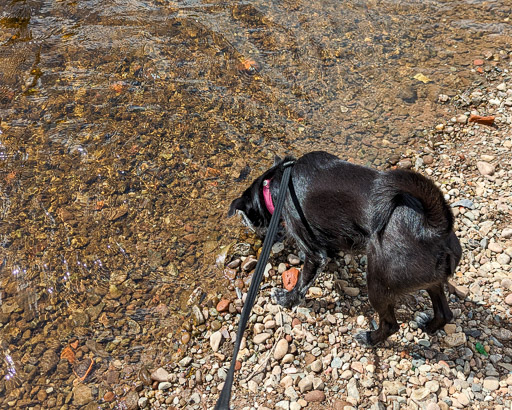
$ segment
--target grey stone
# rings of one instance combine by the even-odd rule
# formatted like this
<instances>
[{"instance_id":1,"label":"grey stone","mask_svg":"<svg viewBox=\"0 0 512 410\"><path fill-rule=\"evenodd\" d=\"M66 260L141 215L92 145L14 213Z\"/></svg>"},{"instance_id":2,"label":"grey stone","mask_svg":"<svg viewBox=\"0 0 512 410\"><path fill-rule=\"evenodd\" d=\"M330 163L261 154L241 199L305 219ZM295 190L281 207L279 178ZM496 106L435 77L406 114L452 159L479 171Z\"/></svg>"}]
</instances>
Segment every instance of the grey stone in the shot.
<instances>
[{"instance_id":1,"label":"grey stone","mask_svg":"<svg viewBox=\"0 0 512 410\"><path fill-rule=\"evenodd\" d=\"M289 386L291 387L286 388L284 393L286 397L290 398L290 399L295 401L298 399L298 395L293 386Z\"/></svg>"},{"instance_id":2,"label":"grey stone","mask_svg":"<svg viewBox=\"0 0 512 410\"><path fill-rule=\"evenodd\" d=\"M341 358L337 357L334 357L331 362L331 365L329 365L333 368L337 368L335 369L341 368L342 363Z\"/></svg>"},{"instance_id":3,"label":"grey stone","mask_svg":"<svg viewBox=\"0 0 512 410\"><path fill-rule=\"evenodd\" d=\"M360 400L360 395L358 390L357 383L356 379L353 378L348 382L347 387L347 392L348 396L353 398L358 401Z\"/></svg>"},{"instance_id":4,"label":"grey stone","mask_svg":"<svg viewBox=\"0 0 512 410\"><path fill-rule=\"evenodd\" d=\"M451 207L462 207L470 209L474 209L474 203L472 200L468 199L461 199L451 204Z\"/></svg>"}]
</instances>

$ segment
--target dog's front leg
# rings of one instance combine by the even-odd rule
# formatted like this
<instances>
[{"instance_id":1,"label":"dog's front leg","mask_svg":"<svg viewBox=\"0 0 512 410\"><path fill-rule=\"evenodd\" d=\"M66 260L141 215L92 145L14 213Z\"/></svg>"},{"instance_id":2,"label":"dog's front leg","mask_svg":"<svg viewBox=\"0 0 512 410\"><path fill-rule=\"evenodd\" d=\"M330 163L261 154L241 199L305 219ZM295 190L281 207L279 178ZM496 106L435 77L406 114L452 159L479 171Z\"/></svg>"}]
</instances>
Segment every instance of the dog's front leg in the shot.
<instances>
[{"instance_id":1,"label":"dog's front leg","mask_svg":"<svg viewBox=\"0 0 512 410\"><path fill-rule=\"evenodd\" d=\"M314 282L316 278L320 273L327 262L327 258L323 256L314 256L310 257L306 256L303 268L299 274L297 283L291 292L284 289L274 289L272 296L276 302L284 307L291 308L301 303L305 296L308 289Z\"/></svg>"}]
</instances>

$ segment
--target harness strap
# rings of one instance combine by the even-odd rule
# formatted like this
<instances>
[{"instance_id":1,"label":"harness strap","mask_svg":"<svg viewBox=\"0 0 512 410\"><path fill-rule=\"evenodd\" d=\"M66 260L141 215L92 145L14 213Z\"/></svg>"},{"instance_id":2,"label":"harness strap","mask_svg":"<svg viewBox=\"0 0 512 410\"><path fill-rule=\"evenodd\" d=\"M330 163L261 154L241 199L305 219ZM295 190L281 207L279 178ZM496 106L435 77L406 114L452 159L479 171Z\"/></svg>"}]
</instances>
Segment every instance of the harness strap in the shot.
<instances>
[{"instance_id":1,"label":"harness strap","mask_svg":"<svg viewBox=\"0 0 512 410\"><path fill-rule=\"evenodd\" d=\"M295 161L289 161L283 164L285 169L281 183L279 196L268 229L263 245L247 295L246 301L242 310L234 346L233 354L229 370L226 377L223 388L215 407L215 410L229 410L229 404L234 376L236 360L239 351L242 338L253 306L256 298L263 275L264 269L270 253L274 238L277 232L280 218L287 192L287 187L290 179L291 167Z\"/></svg>"},{"instance_id":2,"label":"harness strap","mask_svg":"<svg viewBox=\"0 0 512 410\"><path fill-rule=\"evenodd\" d=\"M304 213L298 199L294 186L292 177L289 182L288 187L290 191L290 195L291 199L304 227L305 227L307 231L314 243L318 243L317 237L314 233L312 228L304 214Z\"/></svg>"}]
</instances>

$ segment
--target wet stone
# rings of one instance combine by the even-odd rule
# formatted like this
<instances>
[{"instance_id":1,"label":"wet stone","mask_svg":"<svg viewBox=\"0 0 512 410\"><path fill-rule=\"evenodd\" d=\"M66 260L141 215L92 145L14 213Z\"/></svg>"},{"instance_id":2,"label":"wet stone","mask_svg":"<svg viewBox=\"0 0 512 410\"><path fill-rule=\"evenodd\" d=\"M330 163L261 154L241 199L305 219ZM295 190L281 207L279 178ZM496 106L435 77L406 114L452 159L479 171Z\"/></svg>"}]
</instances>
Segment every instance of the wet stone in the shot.
<instances>
[{"instance_id":1,"label":"wet stone","mask_svg":"<svg viewBox=\"0 0 512 410\"><path fill-rule=\"evenodd\" d=\"M124 403L126 407L127 410L134 410L138 409L139 405L138 403L139 399L139 397L138 393L134 391L130 391L126 396L124 399Z\"/></svg>"},{"instance_id":2,"label":"wet stone","mask_svg":"<svg viewBox=\"0 0 512 410\"><path fill-rule=\"evenodd\" d=\"M86 385L82 384L77 384L73 389L73 404L77 406L83 406L87 404L93 400L92 391L90 387Z\"/></svg>"},{"instance_id":3,"label":"wet stone","mask_svg":"<svg viewBox=\"0 0 512 410\"><path fill-rule=\"evenodd\" d=\"M242 263L241 266L242 270L248 272L254 269L257 263L257 259L251 257L247 257Z\"/></svg>"},{"instance_id":4,"label":"wet stone","mask_svg":"<svg viewBox=\"0 0 512 410\"><path fill-rule=\"evenodd\" d=\"M110 370L106 372L105 377L105 382L110 385L117 384L119 381L119 372L116 370Z\"/></svg>"},{"instance_id":5,"label":"wet stone","mask_svg":"<svg viewBox=\"0 0 512 410\"><path fill-rule=\"evenodd\" d=\"M48 395L44 389L40 389L37 394L37 398L39 402L44 402L46 399Z\"/></svg>"},{"instance_id":6,"label":"wet stone","mask_svg":"<svg viewBox=\"0 0 512 410\"><path fill-rule=\"evenodd\" d=\"M186 332L183 332L181 335L180 339L183 344L187 344L190 341L191 337L190 333Z\"/></svg>"},{"instance_id":7,"label":"wet stone","mask_svg":"<svg viewBox=\"0 0 512 410\"><path fill-rule=\"evenodd\" d=\"M198 306L194 305L192 308L192 314L195 327L196 326L198 326L204 323L205 321L203 314L201 310Z\"/></svg>"},{"instance_id":8,"label":"wet stone","mask_svg":"<svg viewBox=\"0 0 512 410\"><path fill-rule=\"evenodd\" d=\"M50 373L56 366L59 361L59 358L57 354L54 350L50 349L49 349L44 352L44 353L42 357L40 367L42 372L45 373Z\"/></svg>"},{"instance_id":9,"label":"wet stone","mask_svg":"<svg viewBox=\"0 0 512 410\"><path fill-rule=\"evenodd\" d=\"M213 320L211 323L211 327L213 331L216 331L220 329L221 328L221 324L219 320Z\"/></svg>"}]
</instances>

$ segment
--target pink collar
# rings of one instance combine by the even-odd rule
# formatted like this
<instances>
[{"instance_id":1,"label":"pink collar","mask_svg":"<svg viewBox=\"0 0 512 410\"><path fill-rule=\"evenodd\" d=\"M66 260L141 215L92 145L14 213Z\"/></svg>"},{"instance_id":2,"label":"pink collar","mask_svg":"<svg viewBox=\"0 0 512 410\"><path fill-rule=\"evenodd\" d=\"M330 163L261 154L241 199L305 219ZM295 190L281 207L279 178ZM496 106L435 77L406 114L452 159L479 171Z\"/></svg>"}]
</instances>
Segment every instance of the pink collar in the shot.
<instances>
[{"instance_id":1,"label":"pink collar","mask_svg":"<svg viewBox=\"0 0 512 410\"><path fill-rule=\"evenodd\" d=\"M268 179L263 181L263 194L265 205L268 211L272 214L274 213L274 207L271 195L270 188L270 183L271 179Z\"/></svg>"}]
</instances>

